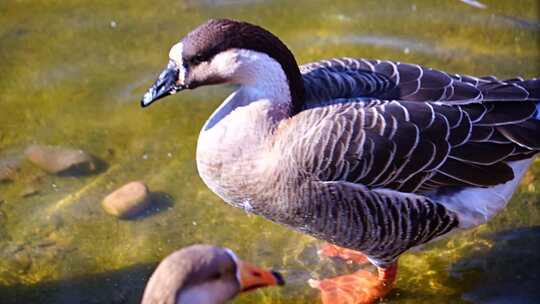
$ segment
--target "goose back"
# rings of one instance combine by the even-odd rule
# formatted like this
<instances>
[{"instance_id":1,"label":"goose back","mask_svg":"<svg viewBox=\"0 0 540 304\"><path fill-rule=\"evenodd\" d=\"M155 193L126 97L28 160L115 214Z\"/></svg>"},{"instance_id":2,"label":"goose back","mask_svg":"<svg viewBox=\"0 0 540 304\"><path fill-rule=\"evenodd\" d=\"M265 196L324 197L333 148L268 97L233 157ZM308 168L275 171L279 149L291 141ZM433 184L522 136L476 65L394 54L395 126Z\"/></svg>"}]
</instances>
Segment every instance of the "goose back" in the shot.
<instances>
[{"instance_id":1,"label":"goose back","mask_svg":"<svg viewBox=\"0 0 540 304\"><path fill-rule=\"evenodd\" d=\"M388 82L392 77L383 76L361 69L356 73L330 64L330 68L315 68L310 72L303 68L308 108L282 123L275 136L274 153L281 168L294 168L296 173L280 175L289 178L282 184L297 185L294 196L289 195L279 201L286 206L287 214L298 214L300 219L272 218L315 236L346 247L363 251L377 265L387 265L406 249L426 242L459 227L470 227L484 222L503 208L510 198L531 159L539 150L540 126L538 115L538 107L540 80L511 79L505 82L488 77L451 76L434 70L424 71L405 81L415 66L394 64L394 72L385 73L402 81ZM406 83L416 83L416 90L405 94ZM402 98L393 100L381 99L388 96ZM382 62L380 68L390 65Z\"/></svg>"}]
</instances>

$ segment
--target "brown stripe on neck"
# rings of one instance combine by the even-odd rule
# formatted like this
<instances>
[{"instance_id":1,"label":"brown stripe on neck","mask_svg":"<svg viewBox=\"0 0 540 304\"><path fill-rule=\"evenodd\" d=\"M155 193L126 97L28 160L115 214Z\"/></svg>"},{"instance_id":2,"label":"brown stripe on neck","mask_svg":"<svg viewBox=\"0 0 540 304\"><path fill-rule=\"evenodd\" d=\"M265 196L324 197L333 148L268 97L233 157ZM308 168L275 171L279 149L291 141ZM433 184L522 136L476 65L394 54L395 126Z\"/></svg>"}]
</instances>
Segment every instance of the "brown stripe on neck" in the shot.
<instances>
[{"instance_id":1,"label":"brown stripe on neck","mask_svg":"<svg viewBox=\"0 0 540 304\"><path fill-rule=\"evenodd\" d=\"M287 78L291 97L291 103L290 116L294 115L301 111L304 105L304 83L297 63L292 53L282 41L270 32L258 26L245 22L227 19L221 19L219 20L210 20L187 35L185 39L186 43L184 51L189 52L191 48L198 50L206 50L206 56L210 57L221 52L232 48L247 49L267 54L269 56L279 62Z\"/></svg>"}]
</instances>

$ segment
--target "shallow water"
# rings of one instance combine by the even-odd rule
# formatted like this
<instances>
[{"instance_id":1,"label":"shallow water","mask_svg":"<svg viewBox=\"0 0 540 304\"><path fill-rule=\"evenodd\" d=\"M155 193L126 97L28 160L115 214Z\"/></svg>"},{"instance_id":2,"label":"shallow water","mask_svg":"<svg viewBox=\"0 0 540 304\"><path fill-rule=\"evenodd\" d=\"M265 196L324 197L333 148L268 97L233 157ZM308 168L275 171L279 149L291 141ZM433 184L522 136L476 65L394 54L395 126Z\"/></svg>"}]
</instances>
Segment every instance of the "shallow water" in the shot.
<instances>
[{"instance_id":1,"label":"shallow water","mask_svg":"<svg viewBox=\"0 0 540 304\"><path fill-rule=\"evenodd\" d=\"M174 250L193 243L210 243L230 247L245 259L283 271L289 283L286 287L258 291L239 297L234 303L314 303L318 294L307 286L306 280L352 271L352 267L336 261L320 260L316 254L320 242L224 204L203 185L196 172L194 152L199 129L214 108L232 89L228 87L211 87L177 95L144 110L139 107L139 99L167 61L168 48L186 32L210 17L227 17L243 19L265 26L284 40L302 63L335 56L377 58L413 62L457 73L506 77L540 75L540 6L538 1L485 1L485 10L459 1L361 1L265 1L235 0L175 1L55 1L22 0L0 2L0 161L21 162L13 182L0 183L0 303L138 303L145 283L156 262ZM540 290L537 285L540 275L540 163L537 159L508 208L488 224L433 243L403 255L397 288L383 303L540 303ZM106 165L94 175L76 177L47 175L22 159L23 149L33 143L79 147L102 159ZM157 193L157 209L136 220L119 220L104 213L99 203L108 192L131 180L143 180ZM38 193L22 197L29 187Z\"/></svg>"}]
</instances>

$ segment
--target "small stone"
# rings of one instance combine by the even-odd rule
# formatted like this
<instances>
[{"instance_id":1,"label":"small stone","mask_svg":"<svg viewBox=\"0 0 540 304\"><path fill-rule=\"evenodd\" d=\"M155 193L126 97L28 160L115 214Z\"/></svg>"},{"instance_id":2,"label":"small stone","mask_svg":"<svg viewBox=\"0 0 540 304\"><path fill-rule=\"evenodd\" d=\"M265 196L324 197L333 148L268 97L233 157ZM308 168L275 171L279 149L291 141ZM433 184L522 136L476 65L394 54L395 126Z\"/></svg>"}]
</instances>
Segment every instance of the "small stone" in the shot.
<instances>
[{"instance_id":1,"label":"small stone","mask_svg":"<svg viewBox=\"0 0 540 304\"><path fill-rule=\"evenodd\" d=\"M95 160L92 156L80 149L74 149L55 146L33 145L26 149L25 154L28 159L34 164L49 173L54 174L64 173L87 174L96 170L96 164Z\"/></svg>"},{"instance_id":2,"label":"small stone","mask_svg":"<svg viewBox=\"0 0 540 304\"><path fill-rule=\"evenodd\" d=\"M0 183L13 181L19 169L19 162L15 160L11 160L7 159L9 160L1 160L0 163Z\"/></svg>"},{"instance_id":3,"label":"small stone","mask_svg":"<svg viewBox=\"0 0 540 304\"><path fill-rule=\"evenodd\" d=\"M120 218L129 218L135 216L147 208L150 203L148 187L142 181L134 181L123 186L111 193L103 200L102 205L106 212Z\"/></svg>"}]
</instances>

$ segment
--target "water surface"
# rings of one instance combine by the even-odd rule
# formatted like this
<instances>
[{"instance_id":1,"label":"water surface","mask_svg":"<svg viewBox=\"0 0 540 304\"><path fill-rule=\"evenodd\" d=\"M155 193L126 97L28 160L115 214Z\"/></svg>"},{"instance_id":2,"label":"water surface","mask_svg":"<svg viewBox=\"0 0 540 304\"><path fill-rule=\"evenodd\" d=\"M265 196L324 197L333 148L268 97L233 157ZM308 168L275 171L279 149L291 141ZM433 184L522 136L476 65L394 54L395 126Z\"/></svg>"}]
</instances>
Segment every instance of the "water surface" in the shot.
<instances>
[{"instance_id":1,"label":"water surface","mask_svg":"<svg viewBox=\"0 0 540 304\"><path fill-rule=\"evenodd\" d=\"M278 35L293 51L300 63L338 56L390 59L417 63L456 73L505 77L540 75L539 1L486 1L484 10L456 0L438 1L293 1L208 0L200 1L54 1L22 0L0 2L0 160L20 161L21 167L13 182L0 183L0 303L138 303L148 275L159 260L178 248L195 243L210 243L230 247L244 258L283 271L289 283L285 288L263 290L239 297L235 303L314 303L319 296L306 283L307 279L324 277L355 270L346 264L319 258L316 253L321 242L223 204L199 179L194 161L196 140L202 124L230 91L230 87L211 87L176 95L143 110L138 100L167 61L168 48L192 28L212 17L238 18L260 24ZM536 285L540 277L540 161L536 161L507 209L488 224L424 246L402 256L397 287L384 303L540 303L540 291ZM77 177L47 175L21 158L23 149L33 143L79 147L101 158L108 165L95 175ZM131 180L144 180L159 196L157 210L136 220L119 220L104 213L99 203L108 192ZM30 196L21 196L30 186L39 192Z\"/></svg>"}]
</instances>

